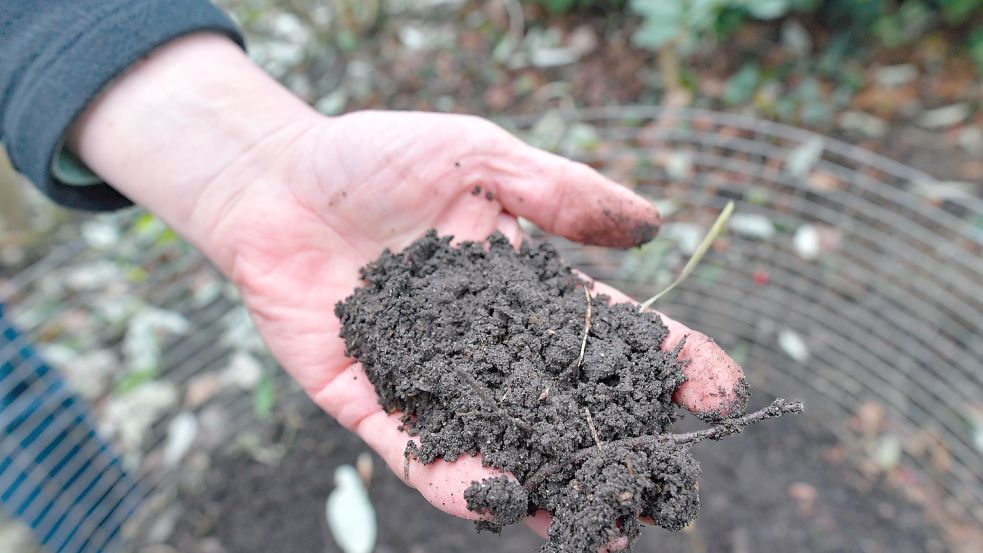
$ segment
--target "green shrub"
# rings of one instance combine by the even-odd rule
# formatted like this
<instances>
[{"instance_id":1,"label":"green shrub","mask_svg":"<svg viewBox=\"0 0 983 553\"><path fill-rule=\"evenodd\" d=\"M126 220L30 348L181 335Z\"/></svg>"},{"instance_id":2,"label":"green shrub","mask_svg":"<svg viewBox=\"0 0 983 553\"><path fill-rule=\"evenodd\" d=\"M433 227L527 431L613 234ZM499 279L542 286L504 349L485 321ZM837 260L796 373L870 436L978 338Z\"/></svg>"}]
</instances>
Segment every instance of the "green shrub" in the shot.
<instances>
[{"instance_id":1,"label":"green shrub","mask_svg":"<svg viewBox=\"0 0 983 553\"><path fill-rule=\"evenodd\" d=\"M968 52L983 73L983 0L677 0L629 0L629 8L642 19L634 38L635 45L651 49L659 49L669 46L684 54L701 41L710 38L725 38L752 20L773 20L796 14L808 15L835 32L834 40L845 40L854 48L871 45L871 38L881 45L892 48L908 45L930 32L937 30L967 31L969 38L967 44ZM552 0L557 3L576 4L578 0Z\"/></svg>"},{"instance_id":2,"label":"green shrub","mask_svg":"<svg viewBox=\"0 0 983 553\"><path fill-rule=\"evenodd\" d=\"M626 0L604 0L600 1L580 0L533 0L533 3L541 6L551 13L555 14L599 10L621 9L626 5Z\"/></svg>"}]
</instances>

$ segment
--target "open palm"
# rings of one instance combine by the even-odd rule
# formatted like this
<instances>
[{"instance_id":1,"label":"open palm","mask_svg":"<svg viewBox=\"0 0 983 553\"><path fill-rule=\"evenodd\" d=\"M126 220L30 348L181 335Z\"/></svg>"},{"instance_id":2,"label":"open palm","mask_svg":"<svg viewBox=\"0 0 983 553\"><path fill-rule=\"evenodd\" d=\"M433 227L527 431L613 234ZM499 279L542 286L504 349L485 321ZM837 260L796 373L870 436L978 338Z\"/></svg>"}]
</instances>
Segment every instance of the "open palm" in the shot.
<instances>
[{"instance_id":1,"label":"open palm","mask_svg":"<svg viewBox=\"0 0 983 553\"><path fill-rule=\"evenodd\" d=\"M432 228L457 240L480 240L499 229L515 242L522 239L516 216L528 218L546 231L582 242L618 247L632 247L653 238L660 221L651 204L586 167L528 146L493 124L475 117L416 113L360 112L333 119L318 118L293 138L265 144L251 155L264 162L266 170L220 209L225 215L216 230L236 245L227 271L240 289L261 334L274 355L322 408L364 439L400 475L403 471L403 453L409 435L399 430L399 418L383 411L360 365L346 356L333 306L360 285L358 269L387 249L400 250ZM740 368L709 339L667 319L671 333L663 347L670 348L686 334L687 381L677 392L675 400L690 409L702 411L736 409L739 403ZM458 516L473 517L464 504L463 491L472 481L493 473L473 457L450 463L439 461L426 467L413 462L408 483L441 509ZM609 288L603 290L620 301L628 299Z\"/></svg>"}]
</instances>

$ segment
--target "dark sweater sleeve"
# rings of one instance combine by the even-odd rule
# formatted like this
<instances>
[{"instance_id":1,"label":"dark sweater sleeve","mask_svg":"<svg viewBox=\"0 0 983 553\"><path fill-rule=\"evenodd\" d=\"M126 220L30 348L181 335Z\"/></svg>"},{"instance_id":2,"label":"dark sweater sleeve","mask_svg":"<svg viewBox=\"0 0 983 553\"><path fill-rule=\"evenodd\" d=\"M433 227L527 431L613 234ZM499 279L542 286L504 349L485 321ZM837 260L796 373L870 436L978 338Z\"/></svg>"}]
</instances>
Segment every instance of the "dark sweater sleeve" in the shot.
<instances>
[{"instance_id":1,"label":"dark sweater sleeve","mask_svg":"<svg viewBox=\"0 0 983 553\"><path fill-rule=\"evenodd\" d=\"M227 35L242 46L244 41L233 22L207 0L0 0L0 136L15 167L55 202L72 208L92 210L111 210L130 205L130 201L105 183L77 186L59 180L52 171L52 165L69 126L106 84L156 47L180 36L200 31L214 31Z\"/></svg>"}]
</instances>

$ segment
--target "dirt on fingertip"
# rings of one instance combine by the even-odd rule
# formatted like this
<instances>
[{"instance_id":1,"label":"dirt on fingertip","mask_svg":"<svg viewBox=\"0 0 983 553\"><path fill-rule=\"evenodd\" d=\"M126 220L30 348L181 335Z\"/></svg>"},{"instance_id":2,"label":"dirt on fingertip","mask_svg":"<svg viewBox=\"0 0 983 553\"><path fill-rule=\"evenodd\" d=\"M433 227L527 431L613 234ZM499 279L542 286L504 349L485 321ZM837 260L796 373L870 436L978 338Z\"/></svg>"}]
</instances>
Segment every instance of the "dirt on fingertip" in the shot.
<instances>
[{"instance_id":1,"label":"dirt on fingertip","mask_svg":"<svg viewBox=\"0 0 983 553\"><path fill-rule=\"evenodd\" d=\"M630 546L640 534L639 517L649 517L665 529L680 530L696 517L699 505L697 487L700 470L685 440L673 440L671 430L680 416L672 403L672 392L684 381L683 364L675 351L660 348L669 331L657 315L628 304L610 304L606 296L589 297L585 285L548 244L524 244L517 250L498 232L485 242L467 242L451 247L451 240L432 231L400 253L386 252L361 270L365 284L336 307L349 355L361 362L384 408L401 416L404 428L419 441L407 443L406 458L426 464L480 453L485 464L511 473L518 482L505 478L474 482L465 495L471 509L492 517L478 526L494 530L543 508L554 516L544 552L593 552L613 539L626 538ZM747 422L729 418L705 436L716 438L739 430ZM773 405L767 417L784 413L785 403Z\"/></svg>"}]
</instances>

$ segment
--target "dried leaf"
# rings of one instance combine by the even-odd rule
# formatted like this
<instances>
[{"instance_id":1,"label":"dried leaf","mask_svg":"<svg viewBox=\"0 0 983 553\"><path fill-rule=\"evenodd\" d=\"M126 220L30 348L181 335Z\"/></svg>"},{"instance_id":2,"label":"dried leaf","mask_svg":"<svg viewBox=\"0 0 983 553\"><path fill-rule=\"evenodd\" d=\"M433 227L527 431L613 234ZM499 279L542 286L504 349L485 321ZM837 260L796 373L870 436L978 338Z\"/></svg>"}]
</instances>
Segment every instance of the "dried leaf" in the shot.
<instances>
[{"instance_id":1,"label":"dried leaf","mask_svg":"<svg viewBox=\"0 0 983 553\"><path fill-rule=\"evenodd\" d=\"M822 138L818 136L814 136L794 149L790 151L786 159L786 171L792 176L798 178L803 178L808 175L811 170L821 157L824 150L824 144Z\"/></svg>"},{"instance_id":2,"label":"dried leaf","mask_svg":"<svg viewBox=\"0 0 983 553\"><path fill-rule=\"evenodd\" d=\"M257 418L261 420L267 419L271 414L276 400L273 380L268 376L264 375L257 385L254 391L254 411Z\"/></svg>"},{"instance_id":3,"label":"dried leaf","mask_svg":"<svg viewBox=\"0 0 983 553\"><path fill-rule=\"evenodd\" d=\"M263 366L257 358L248 352L240 350L233 353L231 357L229 365L221 374L222 383L227 386L234 386L244 390L250 390L257 386L263 377Z\"/></svg>"},{"instance_id":4,"label":"dried leaf","mask_svg":"<svg viewBox=\"0 0 983 553\"><path fill-rule=\"evenodd\" d=\"M167 441L164 448L163 459L165 465L169 467L176 467L191 448L198 431L198 424L195 415L187 411L183 411L175 416L168 425L167 432Z\"/></svg>"},{"instance_id":5,"label":"dried leaf","mask_svg":"<svg viewBox=\"0 0 983 553\"><path fill-rule=\"evenodd\" d=\"M813 225L807 224L799 227L794 236L793 243L796 253L802 258L809 261L817 259L820 252L820 243L819 230Z\"/></svg>"},{"instance_id":6,"label":"dried leaf","mask_svg":"<svg viewBox=\"0 0 983 553\"><path fill-rule=\"evenodd\" d=\"M800 363L806 362L810 356L809 350L804 341L799 334L789 329L785 329L779 332L778 339L778 343L781 349L791 358Z\"/></svg>"},{"instance_id":7,"label":"dried leaf","mask_svg":"<svg viewBox=\"0 0 983 553\"><path fill-rule=\"evenodd\" d=\"M878 440L875 455L875 460L881 470L888 470L892 469L898 465L902 452L901 441L896 435L888 433L881 436Z\"/></svg>"},{"instance_id":8,"label":"dried leaf","mask_svg":"<svg viewBox=\"0 0 983 553\"><path fill-rule=\"evenodd\" d=\"M874 78L879 85L890 88L896 88L907 84L915 80L918 76L918 68L912 64L900 64L881 67L874 74Z\"/></svg>"},{"instance_id":9,"label":"dried leaf","mask_svg":"<svg viewBox=\"0 0 983 553\"><path fill-rule=\"evenodd\" d=\"M970 114L970 109L968 104L964 102L954 104L926 111L918 117L917 122L920 126L929 129L938 129L950 127L966 120Z\"/></svg>"},{"instance_id":10,"label":"dried leaf","mask_svg":"<svg viewBox=\"0 0 983 553\"><path fill-rule=\"evenodd\" d=\"M758 214L748 214L742 213L734 216L729 223L729 229L736 234L749 238L764 240L770 239L774 236L776 231L774 223L768 217Z\"/></svg>"},{"instance_id":11,"label":"dried leaf","mask_svg":"<svg viewBox=\"0 0 983 553\"><path fill-rule=\"evenodd\" d=\"M374 463L372 455L367 452L361 452L356 459L356 469L365 486L368 486L371 481L374 469Z\"/></svg>"},{"instance_id":12,"label":"dried leaf","mask_svg":"<svg viewBox=\"0 0 983 553\"><path fill-rule=\"evenodd\" d=\"M376 514L366 489L356 469L349 465L342 465L335 470L335 487L326 500L325 513L327 524L335 541L344 553L371 553L375 547L377 529Z\"/></svg>"}]
</instances>

